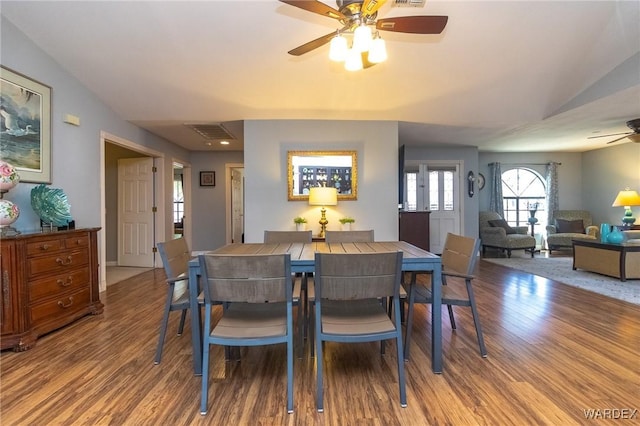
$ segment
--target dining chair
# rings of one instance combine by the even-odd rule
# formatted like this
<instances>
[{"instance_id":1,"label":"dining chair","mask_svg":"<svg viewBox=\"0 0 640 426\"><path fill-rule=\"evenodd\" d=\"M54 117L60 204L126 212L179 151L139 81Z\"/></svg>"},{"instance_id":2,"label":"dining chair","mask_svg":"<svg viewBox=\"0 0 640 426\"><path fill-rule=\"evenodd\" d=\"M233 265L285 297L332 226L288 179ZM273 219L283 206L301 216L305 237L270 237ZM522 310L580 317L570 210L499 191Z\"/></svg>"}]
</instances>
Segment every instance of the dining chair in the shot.
<instances>
[{"instance_id":1,"label":"dining chair","mask_svg":"<svg viewBox=\"0 0 640 426\"><path fill-rule=\"evenodd\" d=\"M306 331L308 327L308 308L309 292L313 293L313 278L309 279L310 274L298 274L294 279L293 283L294 287L293 294L293 305L298 307L298 313L297 320L299 335L299 358L303 357L304 344L304 340L306 336ZM312 231L282 231L264 230L264 243L270 244L291 243L312 243Z\"/></svg>"},{"instance_id":2,"label":"dining chair","mask_svg":"<svg viewBox=\"0 0 640 426\"><path fill-rule=\"evenodd\" d=\"M178 336L182 335L184 327L187 311L190 306L189 300L188 275L188 263L191 258L191 253L184 237L183 237L156 244L161 258L167 279L167 293L156 352L154 363L158 365L161 361L162 353L168 325L169 315L171 311L181 311L181 317L178 330Z\"/></svg>"},{"instance_id":3,"label":"dining chair","mask_svg":"<svg viewBox=\"0 0 640 426\"><path fill-rule=\"evenodd\" d=\"M204 416L207 412L208 398L210 345L237 346L258 346L285 343L287 356L287 412L293 413L293 347L292 290L291 260L289 254L244 255L200 254L198 258L204 291L205 311L201 405L200 412ZM212 324L212 306L217 302L223 302L223 313L217 323Z\"/></svg>"},{"instance_id":4,"label":"dining chair","mask_svg":"<svg viewBox=\"0 0 640 426\"><path fill-rule=\"evenodd\" d=\"M264 230L264 243L272 244L281 243L312 243L312 230L304 231L278 231Z\"/></svg>"},{"instance_id":5,"label":"dining chair","mask_svg":"<svg viewBox=\"0 0 640 426\"><path fill-rule=\"evenodd\" d=\"M488 357L484 342L480 320L474 296L472 283L480 247L480 240L449 233L448 232L441 257L442 261L442 304L447 306L452 329L457 330L452 306L466 306L471 308L481 355L483 357ZM430 286L431 280L427 281L426 285L419 285L416 281L418 272L412 272L408 292L409 296L406 300L408 308L404 354L408 361L409 355L414 306L415 303L431 304L433 300Z\"/></svg>"},{"instance_id":6,"label":"dining chair","mask_svg":"<svg viewBox=\"0 0 640 426\"><path fill-rule=\"evenodd\" d=\"M355 231L325 231L325 242L328 243L357 242L374 242L374 230L357 230Z\"/></svg>"},{"instance_id":7,"label":"dining chair","mask_svg":"<svg viewBox=\"0 0 640 426\"><path fill-rule=\"evenodd\" d=\"M400 287L402 260L402 251L377 253L315 253L315 332L317 384L317 411L323 412L323 342L328 341L350 343L380 341L382 352L385 339L395 339L397 351L397 362L400 402L402 407L406 407L406 397L403 350L398 292ZM393 298L395 306L393 320L389 317L385 308L379 299Z\"/></svg>"}]
</instances>

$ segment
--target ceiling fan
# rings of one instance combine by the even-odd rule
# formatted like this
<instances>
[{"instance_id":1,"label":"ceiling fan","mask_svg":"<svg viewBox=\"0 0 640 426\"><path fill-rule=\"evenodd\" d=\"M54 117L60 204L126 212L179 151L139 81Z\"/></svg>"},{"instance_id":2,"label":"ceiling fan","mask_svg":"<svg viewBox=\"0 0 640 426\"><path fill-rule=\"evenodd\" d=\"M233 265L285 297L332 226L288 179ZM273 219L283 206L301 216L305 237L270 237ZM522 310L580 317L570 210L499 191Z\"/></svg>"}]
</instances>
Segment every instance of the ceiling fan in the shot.
<instances>
[{"instance_id":1,"label":"ceiling fan","mask_svg":"<svg viewBox=\"0 0 640 426\"><path fill-rule=\"evenodd\" d=\"M278 0L284 3L337 20L342 24L342 28L292 49L288 53L295 56L299 56L324 45L330 42L337 34L346 33L352 33L360 25L373 26L378 30L406 33L423 34L441 34L448 21L448 16L409 16L381 19L377 19L378 11L387 0L336 0L338 10L316 0Z\"/></svg>"},{"instance_id":2,"label":"ceiling fan","mask_svg":"<svg viewBox=\"0 0 640 426\"><path fill-rule=\"evenodd\" d=\"M627 127L629 127L633 132L620 133L605 135L594 136L587 138L590 139L622 135L624 135L606 143L611 144L627 138L633 142L640 143L640 117L626 122Z\"/></svg>"}]
</instances>

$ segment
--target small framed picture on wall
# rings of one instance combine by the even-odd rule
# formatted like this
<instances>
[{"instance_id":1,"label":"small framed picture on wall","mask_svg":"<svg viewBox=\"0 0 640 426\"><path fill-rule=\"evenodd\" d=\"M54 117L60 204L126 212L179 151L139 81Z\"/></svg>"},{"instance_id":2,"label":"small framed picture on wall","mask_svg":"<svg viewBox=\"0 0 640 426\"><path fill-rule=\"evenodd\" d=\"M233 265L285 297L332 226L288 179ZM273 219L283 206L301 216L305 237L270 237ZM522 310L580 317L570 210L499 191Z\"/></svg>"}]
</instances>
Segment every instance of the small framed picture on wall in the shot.
<instances>
[{"instance_id":1,"label":"small framed picture on wall","mask_svg":"<svg viewBox=\"0 0 640 426\"><path fill-rule=\"evenodd\" d=\"M200 174L200 186L215 186L216 183L215 178L215 171L201 171Z\"/></svg>"}]
</instances>

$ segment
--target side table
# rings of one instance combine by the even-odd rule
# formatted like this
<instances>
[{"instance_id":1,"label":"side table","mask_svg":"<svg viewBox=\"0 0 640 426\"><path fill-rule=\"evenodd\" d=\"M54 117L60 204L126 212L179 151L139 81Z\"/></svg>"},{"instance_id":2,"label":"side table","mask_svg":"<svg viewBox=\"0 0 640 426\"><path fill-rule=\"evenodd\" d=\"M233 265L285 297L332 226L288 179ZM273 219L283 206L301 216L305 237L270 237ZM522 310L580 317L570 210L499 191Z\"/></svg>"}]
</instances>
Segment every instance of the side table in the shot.
<instances>
[{"instance_id":1,"label":"side table","mask_svg":"<svg viewBox=\"0 0 640 426\"><path fill-rule=\"evenodd\" d=\"M531 229L530 234L530 235L535 238L535 235L534 228L538 221L538 219L534 217L530 217L527 219ZM535 249L534 248L533 253L540 253L540 251L539 249Z\"/></svg>"}]
</instances>

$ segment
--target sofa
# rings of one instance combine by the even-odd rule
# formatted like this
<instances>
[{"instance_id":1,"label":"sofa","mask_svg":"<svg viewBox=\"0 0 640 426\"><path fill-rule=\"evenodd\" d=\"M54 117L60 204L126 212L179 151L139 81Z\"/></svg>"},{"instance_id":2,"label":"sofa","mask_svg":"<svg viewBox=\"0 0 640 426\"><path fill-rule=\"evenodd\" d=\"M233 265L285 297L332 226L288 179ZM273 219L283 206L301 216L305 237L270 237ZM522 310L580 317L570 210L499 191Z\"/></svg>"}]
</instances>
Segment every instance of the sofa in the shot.
<instances>
[{"instance_id":1,"label":"sofa","mask_svg":"<svg viewBox=\"0 0 640 426\"><path fill-rule=\"evenodd\" d=\"M512 250L522 249L531 252L531 257L534 257L536 242L535 238L528 234L528 226L511 227L506 222L498 213L490 211L481 211L479 214L479 226L483 257L486 253L486 248L488 247L500 249L503 253L507 252L507 257L511 257Z\"/></svg>"},{"instance_id":2,"label":"sofa","mask_svg":"<svg viewBox=\"0 0 640 426\"><path fill-rule=\"evenodd\" d=\"M640 230L624 230L623 232L622 230L623 236L623 243L638 244L640 244Z\"/></svg>"},{"instance_id":3,"label":"sofa","mask_svg":"<svg viewBox=\"0 0 640 426\"><path fill-rule=\"evenodd\" d=\"M554 210L552 223L548 224L546 228L547 234L547 247L550 253L554 250L566 248L572 248L572 239L594 239L598 238L598 226L593 226L591 214L587 211L581 210Z\"/></svg>"}]
</instances>

